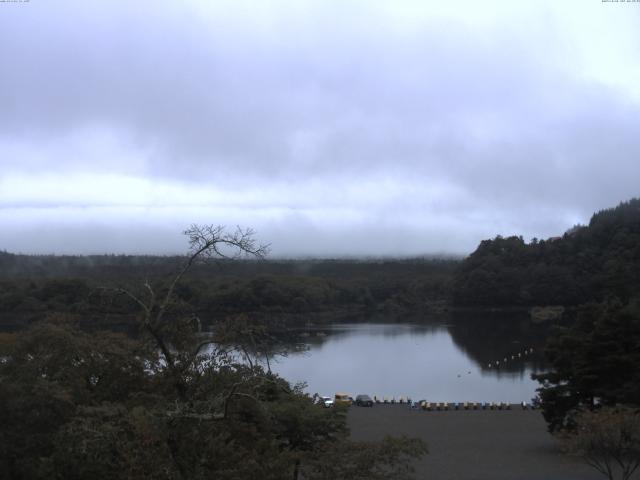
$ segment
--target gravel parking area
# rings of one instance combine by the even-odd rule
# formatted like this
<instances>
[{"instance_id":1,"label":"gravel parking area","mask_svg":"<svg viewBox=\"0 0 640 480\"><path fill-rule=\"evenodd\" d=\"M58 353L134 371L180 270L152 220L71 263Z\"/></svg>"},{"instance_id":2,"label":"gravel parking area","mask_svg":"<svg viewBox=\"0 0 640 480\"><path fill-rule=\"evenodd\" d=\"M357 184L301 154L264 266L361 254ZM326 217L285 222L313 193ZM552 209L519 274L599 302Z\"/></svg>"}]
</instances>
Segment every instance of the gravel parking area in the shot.
<instances>
[{"instance_id":1,"label":"gravel parking area","mask_svg":"<svg viewBox=\"0 0 640 480\"><path fill-rule=\"evenodd\" d=\"M373 408L351 407L348 416L352 438L356 440L373 440L382 438L386 434L419 437L427 442L430 453L416 463L416 479L450 480L499 480L506 479L529 480L600 480L604 478L592 468L582 463L580 459L561 454L554 439L546 430L546 424L539 411L523 410L517 405L510 410L428 411L412 409L405 405L377 405Z\"/></svg>"}]
</instances>

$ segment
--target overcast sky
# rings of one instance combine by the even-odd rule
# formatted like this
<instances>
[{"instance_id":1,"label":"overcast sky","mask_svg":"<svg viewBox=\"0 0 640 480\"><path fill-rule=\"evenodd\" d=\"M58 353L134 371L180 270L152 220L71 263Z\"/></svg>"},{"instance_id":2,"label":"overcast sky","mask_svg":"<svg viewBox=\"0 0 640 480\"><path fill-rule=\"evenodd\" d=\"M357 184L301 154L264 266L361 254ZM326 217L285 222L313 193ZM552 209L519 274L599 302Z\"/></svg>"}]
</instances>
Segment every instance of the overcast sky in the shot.
<instances>
[{"instance_id":1,"label":"overcast sky","mask_svg":"<svg viewBox=\"0 0 640 480\"><path fill-rule=\"evenodd\" d=\"M181 232L192 223L252 226L276 256L409 255L440 253L470 254L481 239L517 234L527 239L559 235L576 223L587 223L592 213L640 194L640 2L616 3L598 0L508 1L342 0L240 1L90 1L32 0L25 2L0 2L0 250L29 253L180 253L187 248Z\"/></svg>"}]
</instances>

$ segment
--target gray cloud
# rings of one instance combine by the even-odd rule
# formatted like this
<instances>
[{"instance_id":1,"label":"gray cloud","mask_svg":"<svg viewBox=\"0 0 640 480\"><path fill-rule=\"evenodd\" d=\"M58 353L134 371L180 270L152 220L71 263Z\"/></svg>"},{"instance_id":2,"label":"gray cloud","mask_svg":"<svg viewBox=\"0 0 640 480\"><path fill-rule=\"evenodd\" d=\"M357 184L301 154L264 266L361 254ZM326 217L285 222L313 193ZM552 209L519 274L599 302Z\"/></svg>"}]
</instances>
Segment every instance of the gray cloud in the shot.
<instances>
[{"instance_id":1,"label":"gray cloud","mask_svg":"<svg viewBox=\"0 0 640 480\"><path fill-rule=\"evenodd\" d=\"M639 35L632 28L640 9L612 10L610 5L581 6L583 21L552 1L515 9L490 2L494 15L464 1L458 10L444 11L408 0L389 10L380 2L266 2L259 6L241 2L94 3L32 2L19 8L0 6L0 187L0 218L13 228L0 235L0 248L45 251L87 247L59 240L47 245L19 241L39 223L63 239L65 227L103 232L92 240L93 250L118 251L199 219L216 223L250 223L263 231L279 254L409 254L471 250L479 240L499 233L541 237L558 234L577 221L587 221L591 212L638 194L640 93L637 89ZM111 205L118 210L97 227L90 210ZM150 250L181 249L177 237L150 242ZM140 206L149 209L146 225L134 222ZM594 41L587 33L595 26L609 35ZM606 55L601 50L624 39L626 44ZM76 184L59 186L63 178L76 178ZM180 212L168 215L165 209L173 204ZM19 212L38 207L26 217Z\"/></svg>"}]
</instances>

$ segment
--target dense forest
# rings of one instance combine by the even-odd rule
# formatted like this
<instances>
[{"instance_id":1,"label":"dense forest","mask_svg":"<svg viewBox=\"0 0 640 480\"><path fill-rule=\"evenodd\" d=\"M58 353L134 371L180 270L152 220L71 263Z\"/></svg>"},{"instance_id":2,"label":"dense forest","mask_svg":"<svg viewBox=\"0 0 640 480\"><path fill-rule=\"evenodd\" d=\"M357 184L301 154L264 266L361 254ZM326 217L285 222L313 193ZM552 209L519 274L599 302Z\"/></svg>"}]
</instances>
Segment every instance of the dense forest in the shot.
<instances>
[{"instance_id":1,"label":"dense forest","mask_svg":"<svg viewBox=\"0 0 640 480\"><path fill-rule=\"evenodd\" d=\"M560 237L526 243L522 237L500 237L482 241L476 250L464 260L453 258L436 258L352 260L220 260L214 263L195 265L176 291L176 296L207 324L231 315L243 313L291 322L303 316L314 321L379 314L391 317L441 312L452 307L529 307L537 305L575 306L612 297L627 302L640 287L640 199L633 199L616 207L595 213L587 226L576 226ZM112 255L88 256L20 255L0 251L0 324L5 330L23 327L43 315L59 312L81 316L87 324L95 323L116 328L126 325L136 313L136 306L128 299L104 294L105 290L119 286L138 287L146 281L162 281L173 274L185 258L181 256L168 257Z\"/></svg>"},{"instance_id":2,"label":"dense forest","mask_svg":"<svg viewBox=\"0 0 640 480\"><path fill-rule=\"evenodd\" d=\"M242 313L288 321L297 321L302 316L320 322L325 319L348 318L379 313L398 315L409 313L437 311L449 303L449 283L458 264L456 259L437 258L399 260L259 260L220 261L195 265L176 290L176 297L207 324L231 315ZM45 314L56 312L77 315L85 322L116 328L126 325L137 312L137 306L128 298L111 296L109 289L117 287L139 288L145 281L162 283L178 269L185 257L103 256L27 256L0 252L0 323L6 329L20 328Z\"/></svg>"},{"instance_id":3,"label":"dense forest","mask_svg":"<svg viewBox=\"0 0 640 480\"><path fill-rule=\"evenodd\" d=\"M326 409L296 387L255 363L235 363L224 348L206 352L199 348L203 341L191 324L155 317L152 328L143 328L144 335L137 339L111 332L87 332L76 328L70 318L58 317L13 334L0 334L0 477L11 479L200 479L211 478L235 480L254 478L279 480L283 478L328 479L340 478L379 479L411 478L410 460L427 452L423 442L402 437L375 442L350 441L343 408ZM171 345L171 356L164 354L161 345ZM208 343L220 341L220 337L212 337Z\"/></svg>"},{"instance_id":4,"label":"dense forest","mask_svg":"<svg viewBox=\"0 0 640 480\"><path fill-rule=\"evenodd\" d=\"M548 338L546 352L549 370L538 376L541 408L551 431L575 431L581 412L596 406L640 405L640 391L636 366L640 349L640 199L594 214L588 226L577 226L558 238L525 243L521 236L482 241L477 250L464 260L437 258L397 260L252 260L192 262L220 241L251 251L250 244L232 237L192 236L190 253L185 256L25 256L0 251L0 345L0 475L9 478L252 478L411 478L410 460L426 453L426 445L409 438L392 438L366 444L350 441L343 411L316 406L299 386L291 385L254 361L238 362L228 352L241 351L246 359L267 355L279 347L273 329L291 322L332 320L382 314L387 320L409 314L441 313L453 305L460 314L477 307L575 306L576 321L535 332ZM483 359L500 350L500 332L487 336L480 316L473 315L459 322L452 339L463 346L467 337L486 336L484 349L470 354ZM508 329L530 329L532 324L521 319ZM201 349L206 344L218 346L214 350Z\"/></svg>"},{"instance_id":5,"label":"dense forest","mask_svg":"<svg viewBox=\"0 0 640 480\"><path fill-rule=\"evenodd\" d=\"M640 210L640 199L636 198L612 208L595 213L587 226L575 225L562 236L525 243L522 237L503 237L482 241L476 250L460 264L452 281L451 299L454 306L503 310L509 307L555 306L560 310L570 306L572 314L560 322L550 322L545 329L546 345L544 349L545 371L532 376L541 383L535 401L540 407L549 429L561 441L567 452L582 457L590 465L612 480L616 471L620 471L623 479L629 478L640 465L640 381L637 368L640 349Z\"/></svg>"},{"instance_id":6,"label":"dense forest","mask_svg":"<svg viewBox=\"0 0 640 480\"><path fill-rule=\"evenodd\" d=\"M466 306L519 306L552 305L576 306L591 301L601 301L609 297L616 297L625 302L638 292L640 285L640 199L633 199L616 207L595 213L587 226L574 226L561 237L525 242L522 237L497 237L492 240L484 240L473 253L462 262L452 284L452 300L455 305Z\"/></svg>"},{"instance_id":7,"label":"dense forest","mask_svg":"<svg viewBox=\"0 0 640 480\"><path fill-rule=\"evenodd\" d=\"M0 477L13 479L62 478L197 479L213 478L224 479L383 479L412 478L410 460L426 453L426 445L419 440L403 437L358 443L349 439L344 407L328 409L303 392L303 385L292 385L258 363L272 349L271 338L263 323L247 316L231 317L206 333L190 306L182 281L200 259L218 255L221 244L258 257L263 253L248 234L226 235L220 227L191 226L189 253L169 278L144 279L142 286L104 286L104 298L111 299L132 316L130 323L138 328L135 336L101 330L101 324L87 330L82 310L68 312L64 310L84 304L90 309L99 308L89 300L97 287L81 279L53 279L39 285L25 279L40 307L40 320L17 332L0 334Z\"/></svg>"},{"instance_id":8,"label":"dense forest","mask_svg":"<svg viewBox=\"0 0 640 480\"><path fill-rule=\"evenodd\" d=\"M640 373L637 367L640 361L640 302L637 298L626 304L616 299L605 302L585 304L579 308L576 321L569 326L556 326L547 341L545 352L550 367L549 371L535 376L541 383L542 387L539 391L544 414L551 431L576 428L575 416L580 410L601 406L630 405L640 407Z\"/></svg>"}]
</instances>

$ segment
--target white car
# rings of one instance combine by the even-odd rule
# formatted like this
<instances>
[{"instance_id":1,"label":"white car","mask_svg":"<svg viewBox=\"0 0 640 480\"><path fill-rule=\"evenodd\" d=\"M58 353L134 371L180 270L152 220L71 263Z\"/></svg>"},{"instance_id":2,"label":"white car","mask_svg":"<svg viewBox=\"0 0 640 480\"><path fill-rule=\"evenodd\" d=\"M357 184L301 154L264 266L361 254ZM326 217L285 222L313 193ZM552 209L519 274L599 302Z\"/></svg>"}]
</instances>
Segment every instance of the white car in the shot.
<instances>
[{"instance_id":1,"label":"white car","mask_svg":"<svg viewBox=\"0 0 640 480\"><path fill-rule=\"evenodd\" d=\"M331 397L323 396L319 398L321 399L320 400L325 407L330 408L328 407L333 407L334 403L334 401Z\"/></svg>"}]
</instances>

